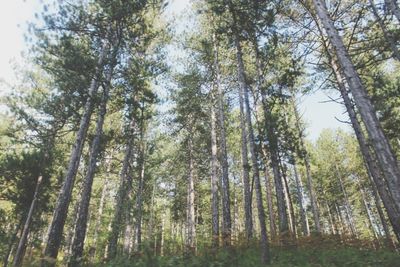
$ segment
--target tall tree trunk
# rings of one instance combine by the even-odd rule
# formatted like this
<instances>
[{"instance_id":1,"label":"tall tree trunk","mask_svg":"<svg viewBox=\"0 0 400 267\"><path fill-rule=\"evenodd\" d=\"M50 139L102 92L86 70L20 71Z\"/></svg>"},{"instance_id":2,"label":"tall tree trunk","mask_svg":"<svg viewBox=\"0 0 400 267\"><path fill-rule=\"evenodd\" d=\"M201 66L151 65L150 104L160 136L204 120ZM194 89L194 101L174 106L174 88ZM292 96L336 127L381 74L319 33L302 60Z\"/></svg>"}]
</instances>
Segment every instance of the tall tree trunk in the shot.
<instances>
[{"instance_id":1,"label":"tall tree trunk","mask_svg":"<svg viewBox=\"0 0 400 267\"><path fill-rule=\"evenodd\" d=\"M241 141L242 172L243 178L244 199L245 221L246 237L249 241L253 235L253 229L251 197L250 189L249 172L250 167L248 160L248 150L247 146L248 142L247 138L248 136L246 126L246 115L244 99L244 95L247 87L243 59L242 54L242 50L240 42L239 35L236 29L234 31L234 38L236 50L237 69L237 73L239 82L239 93L240 115ZM236 19L234 23L236 25Z\"/></svg>"},{"instance_id":2,"label":"tall tree trunk","mask_svg":"<svg viewBox=\"0 0 400 267\"><path fill-rule=\"evenodd\" d=\"M211 106L210 105L211 113L211 163L211 198L212 220L212 241L213 247L219 247L219 208L218 185L218 179L217 174L218 176L217 155L217 142L215 116L214 99L213 95Z\"/></svg>"},{"instance_id":3,"label":"tall tree trunk","mask_svg":"<svg viewBox=\"0 0 400 267\"><path fill-rule=\"evenodd\" d=\"M336 165L335 168L338 180L339 180L340 187L344 197L345 207L345 212L348 223L353 237L357 238L357 233L354 222L353 217L353 215L349 198L340 173Z\"/></svg>"},{"instance_id":4,"label":"tall tree trunk","mask_svg":"<svg viewBox=\"0 0 400 267\"><path fill-rule=\"evenodd\" d=\"M124 224L124 219L125 204L132 187L132 177L129 173L132 155L133 155L133 145L134 143L133 136L135 129L135 122L133 118L131 118L128 140L125 150L125 154L121 172L120 175L120 183L116 197L116 204L111 224L111 231L109 235L107 250L107 258L112 259L116 257L117 251L117 247L119 236Z\"/></svg>"},{"instance_id":5,"label":"tall tree trunk","mask_svg":"<svg viewBox=\"0 0 400 267\"><path fill-rule=\"evenodd\" d=\"M193 140L189 136L188 145L189 162L188 184L188 189L187 222L188 231L187 232L187 247L190 253L195 253L196 247L196 237L195 214L195 202L194 179L194 174L193 143L192 145Z\"/></svg>"},{"instance_id":6,"label":"tall tree trunk","mask_svg":"<svg viewBox=\"0 0 400 267\"><path fill-rule=\"evenodd\" d=\"M23 260L26 248L28 236L30 231L30 228L33 217L34 210L35 210L38 199L38 197L40 186L42 180L42 176L39 176L36 185L33 197L27 217L24 226L17 248L16 253L13 260L13 267L18 267L22 265Z\"/></svg>"},{"instance_id":7,"label":"tall tree trunk","mask_svg":"<svg viewBox=\"0 0 400 267\"><path fill-rule=\"evenodd\" d=\"M289 223L294 239L296 236L296 222L294 210L293 203L290 192L289 187L286 171L286 165L283 163L281 163L282 175L284 189L286 202L289 209Z\"/></svg>"},{"instance_id":8,"label":"tall tree trunk","mask_svg":"<svg viewBox=\"0 0 400 267\"><path fill-rule=\"evenodd\" d=\"M63 229L67 215L73 188L75 178L78 168L84 144L89 126L95 100L100 83L104 62L109 50L109 44L106 40L101 49L94 76L91 82L89 90L89 96L85 104L83 114L81 118L79 129L77 133L75 143L70 158L69 163L64 182L60 191L54 212L44 255L45 257L42 262L42 266L54 266L55 264L62 238Z\"/></svg>"},{"instance_id":9,"label":"tall tree trunk","mask_svg":"<svg viewBox=\"0 0 400 267\"><path fill-rule=\"evenodd\" d=\"M373 106L368 96L365 88L352 62L345 46L328 13L324 0L313 0L314 5L317 13L333 46L337 58L348 84L361 117L364 123L372 144L376 156L378 160L397 208L397 210L400 210L400 171L394 154L391 148L390 144L383 131Z\"/></svg>"},{"instance_id":10,"label":"tall tree trunk","mask_svg":"<svg viewBox=\"0 0 400 267\"><path fill-rule=\"evenodd\" d=\"M103 90L103 94L99 108L99 112L96 124L96 131L91 146L89 164L86 175L83 182L83 187L79 207L79 211L75 228L75 233L72 245L72 251L69 263L68 265L72 267L81 264L83 252L85 238L87 230L88 216L93 183L99 152L100 154L100 144L103 133L103 128L105 117L107 110L107 105L111 84L112 72L110 69L104 78L106 78Z\"/></svg>"},{"instance_id":11,"label":"tall tree trunk","mask_svg":"<svg viewBox=\"0 0 400 267\"><path fill-rule=\"evenodd\" d=\"M98 238L100 230L104 208L107 195L109 186L110 175L111 169L111 161L113 153L111 151L110 157L106 159L106 165L107 167L106 172L106 176L103 183L103 186L100 199L99 207L96 216L97 214L97 219L95 225L93 239L91 246L91 249L94 251L90 254L92 255L91 261L92 263L96 254Z\"/></svg>"},{"instance_id":12,"label":"tall tree trunk","mask_svg":"<svg viewBox=\"0 0 400 267\"><path fill-rule=\"evenodd\" d=\"M265 180L266 196L268 208L269 216L270 231L271 239L273 240L276 236L276 227L275 216L273 208L272 193L272 187L270 179L268 172L268 168L267 170L266 166L264 170Z\"/></svg>"},{"instance_id":13,"label":"tall tree trunk","mask_svg":"<svg viewBox=\"0 0 400 267\"><path fill-rule=\"evenodd\" d=\"M388 191L387 192L385 181L381 177L381 172L375 160L373 155L368 147L367 141L362 130L362 128L346 88L345 82L340 71L339 67L334 59L326 42L324 42L326 52L329 58L330 64L334 73L341 96L343 100L357 139L359 144L360 150L362 155L374 190L378 191L388 215L390 221L397 238L400 242L400 213L396 206L392 197Z\"/></svg>"},{"instance_id":14,"label":"tall tree trunk","mask_svg":"<svg viewBox=\"0 0 400 267\"><path fill-rule=\"evenodd\" d=\"M309 235L307 224L306 212L304 208L303 201L303 186L301 180L301 179L298 174L296 163L294 163L293 166L294 175L296 186L297 196L299 205L299 209L303 235L305 236Z\"/></svg>"},{"instance_id":15,"label":"tall tree trunk","mask_svg":"<svg viewBox=\"0 0 400 267\"><path fill-rule=\"evenodd\" d=\"M302 152L302 157L304 161L304 165L306 170L307 183L307 188L310 199L310 203L313 215L314 226L317 233L321 233L321 229L319 215L319 211L315 194L313 187L311 172L309 155L307 152L304 142L303 127L302 129L299 112L296 106L296 103L294 95L292 97L293 111L294 111L296 127L299 135L300 148Z\"/></svg>"},{"instance_id":16,"label":"tall tree trunk","mask_svg":"<svg viewBox=\"0 0 400 267\"><path fill-rule=\"evenodd\" d=\"M136 243L135 241L137 251L141 250L142 236L142 220L143 198L143 191L145 175L145 162L146 144L144 138L144 131L143 124L144 122L142 121L141 133L141 141L140 139L141 146L139 166L140 166L139 172L140 172L138 176L139 178L139 184L137 193L136 206L136 214L135 233ZM142 119L143 120L143 111L142 113Z\"/></svg>"},{"instance_id":17,"label":"tall tree trunk","mask_svg":"<svg viewBox=\"0 0 400 267\"><path fill-rule=\"evenodd\" d=\"M384 36L384 37L389 44L391 49L393 53L393 57L397 60L400 61L400 53L397 47L396 43L389 32L388 32L384 23L380 16L376 7L374 3L374 0L369 0L369 1L371 8L373 14L381 29Z\"/></svg>"},{"instance_id":18,"label":"tall tree trunk","mask_svg":"<svg viewBox=\"0 0 400 267\"><path fill-rule=\"evenodd\" d=\"M220 182L221 191L222 199L222 237L223 245L228 246L231 244L231 239L232 225L231 218L230 201L228 159L226 143L225 119L224 108L223 94L220 81L219 57L217 39L215 35L213 35L214 51L214 60L213 64L214 70L214 84L216 91L217 105L216 114L218 118L219 134L220 157L220 161L222 169L222 174Z\"/></svg>"}]
</instances>

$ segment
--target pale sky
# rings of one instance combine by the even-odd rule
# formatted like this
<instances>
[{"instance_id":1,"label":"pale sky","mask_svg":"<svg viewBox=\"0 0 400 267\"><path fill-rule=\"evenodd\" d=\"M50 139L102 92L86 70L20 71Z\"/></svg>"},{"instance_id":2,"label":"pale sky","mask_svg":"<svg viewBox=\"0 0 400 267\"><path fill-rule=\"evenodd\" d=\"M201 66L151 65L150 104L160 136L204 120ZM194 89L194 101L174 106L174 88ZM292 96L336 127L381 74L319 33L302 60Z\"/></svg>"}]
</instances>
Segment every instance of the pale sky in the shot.
<instances>
[{"instance_id":1,"label":"pale sky","mask_svg":"<svg viewBox=\"0 0 400 267\"><path fill-rule=\"evenodd\" d=\"M0 81L6 81L0 84L0 97L11 90L7 84L17 84L13 66L16 64L20 66L24 64L21 54L26 48L26 44L24 40L24 34L27 30L27 21L35 21L35 13L39 13L42 7L42 1L38 0L2 0L0 4L0 35L3 39L0 43ZM302 97L300 106L303 116L308 125L307 131L309 139L315 140L324 128L341 128L349 130L349 127L337 121L335 117L346 120L348 115L343 114L344 109L341 105L334 103L320 103L329 99L324 92L319 91L310 95ZM189 0L172 0L167 11L168 16L174 15L178 16L187 8Z\"/></svg>"}]
</instances>

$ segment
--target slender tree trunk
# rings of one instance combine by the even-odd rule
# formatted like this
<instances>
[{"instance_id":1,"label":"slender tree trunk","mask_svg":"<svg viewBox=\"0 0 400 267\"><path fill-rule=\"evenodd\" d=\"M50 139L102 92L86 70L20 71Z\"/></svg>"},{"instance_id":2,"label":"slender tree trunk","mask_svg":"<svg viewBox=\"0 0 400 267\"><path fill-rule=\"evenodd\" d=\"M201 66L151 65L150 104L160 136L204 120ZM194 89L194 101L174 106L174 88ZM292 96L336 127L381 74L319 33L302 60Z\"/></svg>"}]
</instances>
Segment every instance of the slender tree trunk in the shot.
<instances>
[{"instance_id":1,"label":"slender tree trunk","mask_svg":"<svg viewBox=\"0 0 400 267\"><path fill-rule=\"evenodd\" d=\"M42 176L39 176L36 185L33 197L27 217L24 226L17 248L16 253L13 260L13 267L18 267L22 265L23 260L26 248L28 236L30 231L30 228L33 217L34 210L35 210L38 199L38 197L40 186L42 180Z\"/></svg>"},{"instance_id":2,"label":"slender tree trunk","mask_svg":"<svg viewBox=\"0 0 400 267\"><path fill-rule=\"evenodd\" d=\"M112 73L111 70L106 74L106 82L103 89L103 95L100 106L96 126L96 131L92 142L90 154L89 164L86 175L83 182L83 187L79 206L80 206L75 229L74 239L72 245L72 252L69 263L69 267L80 265L82 259L84 244L87 228L89 209L93 182L95 174L98 157L100 150L100 144L103 133L103 127L104 123L111 84Z\"/></svg>"},{"instance_id":3,"label":"slender tree trunk","mask_svg":"<svg viewBox=\"0 0 400 267\"><path fill-rule=\"evenodd\" d=\"M369 0L369 1L371 8L373 14L381 29L384 36L384 37L389 44L391 49L393 53L393 57L397 60L400 61L400 53L397 47L396 43L389 32L388 32L384 23L380 16L376 7L374 3L374 0Z\"/></svg>"},{"instance_id":4,"label":"slender tree trunk","mask_svg":"<svg viewBox=\"0 0 400 267\"><path fill-rule=\"evenodd\" d=\"M364 188L363 187L358 177L357 176L357 181L360 191L362 200L364 207L368 220L368 225L373 236L374 240L377 245L379 245L378 235L377 234L374 228L373 218L372 213L370 208L370 204L368 203Z\"/></svg>"},{"instance_id":5,"label":"slender tree trunk","mask_svg":"<svg viewBox=\"0 0 400 267\"><path fill-rule=\"evenodd\" d=\"M301 220L302 230L304 236L308 236L309 234L307 225L306 212L304 208L303 201L303 188L301 180L298 174L296 163L294 163L293 166L294 175L296 184L297 197L298 199L300 216Z\"/></svg>"},{"instance_id":6,"label":"slender tree trunk","mask_svg":"<svg viewBox=\"0 0 400 267\"><path fill-rule=\"evenodd\" d=\"M301 124L299 112L296 106L295 98L296 97L292 96L293 109L295 117L296 125L299 135L300 148L302 152L303 156L304 164L306 171L307 183L307 189L309 194L311 207L313 215L314 226L317 233L321 233L321 229L319 215L319 211L315 194L313 187L310 164L310 160L304 142L303 130Z\"/></svg>"},{"instance_id":7,"label":"slender tree trunk","mask_svg":"<svg viewBox=\"0 0 400 267\"><path fill-rule=\"evenodd\" d=\"M328 13L324 0L313 0L314 5L317 13L333 46L337 58L348 84L356 105L359 111L369 136L377 158L397 208L397 210L400 210L400 172L395 155L392 151L390 144L383 131L373 106L368 96L365 88L349 56L346 48Z\"/></svg>"},{"instance_id":8,"label":"slender tree trunk","mask_svg":"<svg viewBox=\"0 0 400 267\"><path fill-rule=\"evenodd\" d=\"M266 166L264 170L265 180L266 196L268 208L269 216L270 231L271 239L273 240L276 236L276 223L275 216L273 208L272 193L272 187L270 179L268 172L268 168L267 170Z\"/></svg>"},{"instance_id":9,"label":"slender tree trunk","mask_svg":"<svg viewBox=\"0 0 400 267\"><path fill-rule=\"evenodd\" d=\"M213 247L219 247L219 207L218 186L218 179L217 174L218 176L217 155L217 138L216 133L215 112L214 103L211 103L211 162L211 192L212 226L212 241ZM214 101L214 96L213 99Z\"/></svg>"},{"instance_id":10,"label":"slender tree trunk","mask_svg":"<svg viewBox=\"0 0 400 267\"><path fill-rule=\"evenodd\" d=\"M116 197L116 204L113 218L111 224L111 231L109 235L107 250L107 258L112 259L116 257L117 251L117 247L119 236L124 224L124 216L125 204L132 187L132 176L128 173L130 168L130 162L132 157L133 151L133 135L135 128L135 122L132 117L130 128L130 133L128 137L128 141L126 146L124 159L120 176L120 183Z\"/></svg>"},{"instance_id":11,"label":"slender tree trunk","mask_svg":"<svg viewBox=\"0 0 400 267\"><path fill-rule=\"evenodd\" d=\"M357 233L353 219L353 214L351 209L351 205L349 199L346 188L345 187L340 173L336 165L336 173L339 181L340 187L344 197L345 205L345 212L348 223L353 237L357 238Z\"/></svg>"},{"instance_id":12,"label":"slender tree trunk","mask_svg":"<svg viewBox=\"0 0 400 267\"><path fill-rule=\"evenodd\" d=\"M44 255L46 256L42 262L42 266L54 266L55 264L61 242L63 230L69 207L74 182L82 152L93 109L95 99L99 87L104 61L109 50L109 43L105 42L101 50L97 64L94 77L93 78L89 90L89 96L84 107L84 111L81 119L79 128L71 155L64 182L60 191L54 212L46 247Z\"/></svg>"},{"instance_id":13,"label":"slender tree trunk","mask_svg":"<svg viewBox=\"0 0 400 267\"><path fill-rule=\"evenodd\" d=\"M192 145L193 140L189 137L188 144L189 161L188 186L188 191L187 224L188 228L187 235L187 244L189 252L195 253L196 247L196 237L195 214L195 201L194 180L194 176L193 147L193 143Z\"/></svg>"},{"instance_id":14,"label":"slender tree trunk","mask_svg":"<svg viewBox=\"0 0 400 267\"><path fill-rule=\"evenodd\" d=\"M106 165L107 167L106 172L106 176L103 183L102 193L101 194L99 206L97 213L97 219L95 225L93 239L91 246L91 249L94 251L90 254L93 256L90 261L93 261L95 254L96 256L97 247L97 243L101 225L103 212L104 210L105 202L107 195L109 184L111 168L111 161L113 153L111 151L110 157L106 159Z\"/></svg>"},{"instance_id":15,"label":"slender tree trunk","mask_svg":"<svg viewBox=\"0 0 400 267\"><path fill-rule=\"evenodd\" d=\"M241 147L242 167L244 198L245 222L246 233L246 237L249 241L252 238L253 234L252 209L250 188L249 171L250 168L248 160L248 150L247 146L248 142L247 138L248 136L246 126L246 115L244 99L244 95L247 87L246 82L244 66L242 55L242 49L240 44L239 35L235 29L234 35L236 50L237 72L239 83L240 124L241 132Z\"/></svg>"},{"instance_id":16,"label":"slender tree trunk","mask_svg":"<svg viewBox=\"0 0 400 267\"><path fill-rule=\"evenodd\" d=\"M141 248L142 238L142 220L143 198L143 191L145 175L145 160L146 146L144 138L144 130L142 126L141 129L141 152L139 166L140 166L139 181L139 185L137 194L136 205L136 222L135 227L136 245L138 252Z\"/></svg>"},{"instance_id":17,"label":"slender tree trunk","mask_svg":"<svg viewBox=\"0 0 400 267\"><path fill-rule=\"evenodd\" d=\"M289 223L294 239L296 236L296 222L294 210L293 203L290 192L289 187L288 181L286 173L286 166L282 164L281 165L282 172L283 184L285 193L285 197L287 205L287 206L289 209Z\"/></svg>"},{"instance_id":18,"label":"slender tree trunk","mask_svg":"<svg viewBox=\"0 0 400 267\"><path fill-rule=\"evenodd\" d=\"M231 239L232 225L231 218L230 201L228 160L226 144L225 121L224 107L223 94L220 83L219 57L218 50L218 45L214 34L214 76L215 87L217 96L217 104L218 106L216 110L218 119L219 127L219 135L220 155L221 159L220 159L222 170L222 174L220 182L222 199L222 240L224 246L229 246L231 243Z\"/></svg>"}]
</instances>

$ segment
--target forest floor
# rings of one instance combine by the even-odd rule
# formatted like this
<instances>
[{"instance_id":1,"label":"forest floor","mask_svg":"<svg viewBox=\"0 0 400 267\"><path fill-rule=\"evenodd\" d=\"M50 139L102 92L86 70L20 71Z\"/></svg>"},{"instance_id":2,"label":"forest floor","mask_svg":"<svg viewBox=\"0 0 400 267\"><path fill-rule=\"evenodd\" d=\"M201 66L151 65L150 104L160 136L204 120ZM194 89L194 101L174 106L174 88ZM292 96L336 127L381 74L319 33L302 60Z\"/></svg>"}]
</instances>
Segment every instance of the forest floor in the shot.
<instances>
[{"instance_id":1,"label":"forest floor","mask_svg":"<svg viewBox=\"0 0 400 267\"><path fill-rule=\"evenodd\" d=\"M271 267L289 267L293 266L304 267L340 267L344 266L353 267L400 267L400 253L386 249L373 249L372 244L359 241L350 241L344 244L335 240L326 240L316 243L314 239L300 241L303 243L288 247L281 247L273 246L271 249ZM168 255L161 257L155 257L152 252L144 252L139 258L133 259L118 259L107 264L89 265L99 267L109 267L113 266L124 267L208 267L254 267L265 266L260 263L260 249L256 246L240 247L232 247L228 250L219 249L217 252L208 250L199 251L196 256L178 256Z\"/></svg>"},{"instance_id":2,"label":"forest floor","mask_svg":"<svg viewBox=\"0 0 400 267\"><path fill-rule=\"evenodd\" d=\"M271 246L271 264L267 267L400 267L400 252L385 248L376 249L371 241L364 241L347 239L344 243L338 237L326 236L320 238L305 238L296 241L296 244L290 244L284 247L275 245ZM240 245L232 246L228 249L220 249L216 250L199 248L196 255L182 255L180 246L173 246L176 252L170 251L165 251L166 256L155 256L154 250L147 248L144 244L141 254L132 257L128 259L120 257L108 263L87 264L81 265L87 267L256 267L267 266L260 263L260 248L256 245ZM39 266L39 256L37 261L30 259L28 264L24 263L24 267L28 267ZM56 266L67 266L60 262Z\"/></svg>"}]
</instances>

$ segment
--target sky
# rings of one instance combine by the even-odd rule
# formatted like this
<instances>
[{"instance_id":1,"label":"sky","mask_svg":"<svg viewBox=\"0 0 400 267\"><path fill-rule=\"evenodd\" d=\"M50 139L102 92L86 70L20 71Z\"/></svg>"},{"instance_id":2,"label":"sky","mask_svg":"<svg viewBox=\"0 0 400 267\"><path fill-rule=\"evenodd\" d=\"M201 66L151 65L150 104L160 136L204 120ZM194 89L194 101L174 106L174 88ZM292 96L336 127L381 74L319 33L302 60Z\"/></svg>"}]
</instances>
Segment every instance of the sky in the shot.
<instances>
[{"instance_id":1,"label":"sky","mask_svg":"<svg viewBox=\"0 0 400 267\"><path fill-rule=\"evenodd\" d=\"M22 66L24 63L22 52L27 49L26 43L24 40L24 35L27 31L27 21L35 21L35 13L39 13L42 7L42 0L2 0L0 3L0 34L3 38L0 44L0 97L10 92L10 85L17 84L14 68L17 65ZM308 139L316 140L323 129L328 128L341 128L347 130L351 128L335 119L347 120L347 115L343 113L344 109L341 105L333 102L326 103L330 98L321 90L308 95L302 96L299 100L299 105L302 116L308 126L306 131ZM190 8L189 0L171 0L167 9L166 16L179 18L181 14Z\"/></svg>"}]
</instances>

